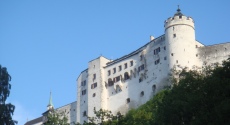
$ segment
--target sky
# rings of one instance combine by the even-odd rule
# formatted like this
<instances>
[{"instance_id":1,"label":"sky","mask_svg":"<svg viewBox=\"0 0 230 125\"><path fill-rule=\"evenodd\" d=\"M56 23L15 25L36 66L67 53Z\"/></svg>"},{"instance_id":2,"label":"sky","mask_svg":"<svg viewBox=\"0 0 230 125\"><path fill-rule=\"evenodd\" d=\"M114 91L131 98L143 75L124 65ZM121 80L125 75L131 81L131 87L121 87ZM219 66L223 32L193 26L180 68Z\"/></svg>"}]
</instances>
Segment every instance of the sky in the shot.
<instances>
[{"instance_id":1,"label":"sky","mask_svg":"<svg viewBox=\"0 0 230 125\"><path fill-rule=\"evenodd\" d=\"M19 122L18 125L24 125L25 122L41 116L42 113L46 111L46 107L48 104L50 93L52 90L53 105L57 108L77 100L77 96L76 79L81 72L87 68L89 61L101 56L111 59L115 59L132 52L150 41L150 35L157 37L164 34L164 21L175 14L178 4L184 15L192 17L195 21L196 39L205 45L212 45L226 42L230 42L230 34L229 30L230 26L230 0L213 1L185 0L0 0L0 65L6 67L12 78L11 83L12 87L10 96L6 101L15 105L16 107L13 118Z\"/></svg>"}]
</instances>

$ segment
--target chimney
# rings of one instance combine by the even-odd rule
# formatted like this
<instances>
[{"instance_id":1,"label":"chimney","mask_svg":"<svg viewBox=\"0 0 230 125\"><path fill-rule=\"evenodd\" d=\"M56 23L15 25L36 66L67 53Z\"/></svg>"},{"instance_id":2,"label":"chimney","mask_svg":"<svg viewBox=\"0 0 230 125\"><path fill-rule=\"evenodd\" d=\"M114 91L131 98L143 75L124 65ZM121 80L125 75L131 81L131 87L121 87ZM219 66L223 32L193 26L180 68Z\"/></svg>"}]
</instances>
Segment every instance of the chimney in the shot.
<instances>
[{"instance_id":1,"label":"chimney","mask_svg":"<svg viewBox=\"0 0 230 125\"><path fill-rule=\"evenodd\" d=\"M154 40L154 37L152 36L150 36L150 41Z\"/></svg>"}]
</instances>

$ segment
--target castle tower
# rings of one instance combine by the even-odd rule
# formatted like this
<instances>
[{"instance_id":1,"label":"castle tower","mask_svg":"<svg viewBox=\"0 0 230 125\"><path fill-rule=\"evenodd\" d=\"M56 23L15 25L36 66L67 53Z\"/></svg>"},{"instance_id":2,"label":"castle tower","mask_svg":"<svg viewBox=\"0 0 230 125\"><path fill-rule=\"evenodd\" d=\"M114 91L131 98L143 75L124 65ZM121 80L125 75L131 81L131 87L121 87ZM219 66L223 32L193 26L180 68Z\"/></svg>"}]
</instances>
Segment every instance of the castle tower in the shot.
<instances>
[{"instance_id":1,"label":"castle tower","mask_svg":"<svg viewBox=\"0 0 230 125\"><path fill-rule=\"evenodd\" d=\"M178 7L177 11L174 15L174 16L167 19L164 24L165 30L165 39L167 51L167 57L169 68L169 70L175 65L183 67L187 66L185 67L191 68L195 65L197 65L196 55L197 51L196 44L195 35L195 31L194 22L192 18L184 15L182 14L180 9L178 5Z\"/></svg>"}]
</instances>

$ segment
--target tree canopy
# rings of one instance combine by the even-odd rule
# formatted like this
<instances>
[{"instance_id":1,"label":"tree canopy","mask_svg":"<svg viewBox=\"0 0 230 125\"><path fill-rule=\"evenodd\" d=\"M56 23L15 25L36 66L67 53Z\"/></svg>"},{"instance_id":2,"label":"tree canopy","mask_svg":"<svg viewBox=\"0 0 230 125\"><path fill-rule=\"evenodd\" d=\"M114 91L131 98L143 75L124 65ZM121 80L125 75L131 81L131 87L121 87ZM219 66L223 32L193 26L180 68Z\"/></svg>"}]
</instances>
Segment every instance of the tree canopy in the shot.
<instances>
[{"instance_id":1,"label":"tree canopy","mask_svg":"<svg viewBox=\"0 0 230 125\"><path fill-rule=\"evenodd\" d=\"M11 84L9 83L11 80L11 76L8 74L7 69L8 68L3 67L2 68L0 64L0 125L13 125L17 124L17 121L13 120L12 117L13 114L15 109L15 106L10 103L7 104L5 103L10 94Z\"/></svg>"}]
</instances>

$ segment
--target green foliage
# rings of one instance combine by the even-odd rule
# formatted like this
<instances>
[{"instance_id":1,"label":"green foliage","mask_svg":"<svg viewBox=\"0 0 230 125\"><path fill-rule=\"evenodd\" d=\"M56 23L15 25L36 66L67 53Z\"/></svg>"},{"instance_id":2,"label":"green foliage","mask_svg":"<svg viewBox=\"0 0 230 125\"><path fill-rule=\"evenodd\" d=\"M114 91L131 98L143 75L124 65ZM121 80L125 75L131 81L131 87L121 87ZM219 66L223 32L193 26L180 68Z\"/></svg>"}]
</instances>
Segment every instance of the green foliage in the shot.
<instances>
[{"instance_id":1,"label":"green foliage","mask_svg":"<svg viewBox=\"0 0 230 125\"><path fill-rule=\"evenodd\" d=\"M11 77L8 73L6 68L5 67L1 67L1 64L0 66L0 125L13 125L17 124L17 121L13 120L12 121L12 116L15 109L15 106L11 104L12 103L6 104L5 102L7 98L7 96L8 98L10 94L11 84L8 82L11 81Z\"/></svg>"},{"instance_id":2,"label":"green foliage","mask_svg":"<svg viewBox=\"0 0 230 125\"><path fill-rule=\"evenodd\" d=\"M205 67L203 71L188 71L183 70L180 74L181 76L178 83L174 85L168 96L165 97L160 105L157 113L157 117L156 121L160 124L165 125L201 125L208 124L212 125L221 124L230 124L230 121L228 117L230 115L230 62L229 60L223 62L222 66L215 65L214 67Z\"/></svg>"},{"instance_id":3,"label":"green foliage","mask_svg":"<svg viewBox=\"0 0 230 125\"><path fill-rule=\"evenodd\" d=\"M95 125L97 124L106 125L110 123L112 122L110 121L112 121L114 117L111 111L101 109L97 111L95 109L94 111L95 117L88 117L88 118L90 122L88 123L84 123L84 125ZM106 119L106 123L105 121Z\"/></svg>"},{"instance_id":4,"label":"green foliage","mask_svg":"<svg viewBox=\"0 0 230 125\"><path fill-rule=\"evenodd\" d=\"M55 112L54 110L50 112L49 112L47 116L47 121L43 124L46 125L70 125L68 122L68 118L66 116L64 112L59 112L61 113Z\"/></svg>"}]
</instances>

